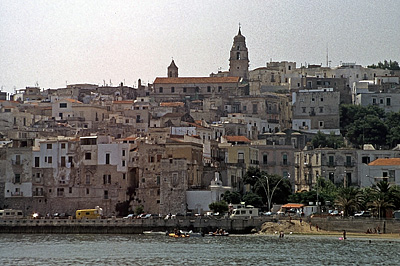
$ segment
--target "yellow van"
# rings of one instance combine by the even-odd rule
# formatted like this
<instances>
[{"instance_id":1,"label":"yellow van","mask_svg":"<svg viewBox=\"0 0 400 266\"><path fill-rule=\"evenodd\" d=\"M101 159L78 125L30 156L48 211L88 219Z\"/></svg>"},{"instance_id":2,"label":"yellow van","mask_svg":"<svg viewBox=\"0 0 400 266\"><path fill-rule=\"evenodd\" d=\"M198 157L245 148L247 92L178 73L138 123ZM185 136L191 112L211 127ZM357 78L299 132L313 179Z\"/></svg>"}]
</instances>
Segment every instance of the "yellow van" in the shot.
<instances>
[{"instance_id":1,"label":"yellow van","mask_svg":"<svg viewBox=\"0 0 400 266\"><path fill-rule=\"evenodd\" d=\"M84 219L82 218L91 219L96 219L101 217L101 213L99 209L83 209L81 210L77 210L76 213L76 219Z\"/></svg>"}]
</instances>

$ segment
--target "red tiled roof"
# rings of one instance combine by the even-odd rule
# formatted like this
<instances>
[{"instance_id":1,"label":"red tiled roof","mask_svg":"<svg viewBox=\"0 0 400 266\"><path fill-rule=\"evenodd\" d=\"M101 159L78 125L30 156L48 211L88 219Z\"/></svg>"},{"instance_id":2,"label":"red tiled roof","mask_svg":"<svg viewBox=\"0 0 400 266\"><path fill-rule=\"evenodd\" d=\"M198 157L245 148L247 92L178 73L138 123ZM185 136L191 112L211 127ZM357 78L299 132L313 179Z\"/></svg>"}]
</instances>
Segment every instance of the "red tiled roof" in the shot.
<instances>
[{"instance_id":1,"label":"red tiled roof","mask_svg":"<svg viewBox=\"0 0 400 266\"><path fill-rule=\"evenodd\" d=\"M379 158L373 161L368 164L370 166L385 166L396 165L400 165L400 158Z\"/></svg>"},{"instance_id":2,"label":"red tiled roof","mask_svg":"<svg viewBox=\"0 0 400 266\"><path fill-rule=\"evenodd\" d=\"M249 143L251 142L247 137L243 136L225 136L225 139L229 142L245 142Z\"/></svg>"},{"instance_id":3,"label":"red tiled roof","mask_svg":"<svg viewBox=\"0 0 400 266\"><path fill-rule=\"evenodd\" d=\"M237 83L240 81L240 77L185 77L169 78L157 77L154 82L154 84L191 84L212 83Z\"/></svg>"},{"instance_id":4,"label":"red tiled roof","mask_svg":"<svg viewBox=\"0 0 400 266\"><path fill-rule=\"evenodd\" d=\"M78 103L82 104L83 103L79 101L74 99L68 98L66 99L62 99L68 101L72 103ZM62 101L61 99L60 101Z\"/></svg>"},{"instance_id":5,"label":"red tiled roof","mask_svg":"<svg viewBox=\"0 0 400 266\"><path fill-rule=\"evenodd\" d=\"M184 103L182 102L164 102L160 103L160 106L163 107L183 107L184 105Z\"/></svg>"}]
</instances>

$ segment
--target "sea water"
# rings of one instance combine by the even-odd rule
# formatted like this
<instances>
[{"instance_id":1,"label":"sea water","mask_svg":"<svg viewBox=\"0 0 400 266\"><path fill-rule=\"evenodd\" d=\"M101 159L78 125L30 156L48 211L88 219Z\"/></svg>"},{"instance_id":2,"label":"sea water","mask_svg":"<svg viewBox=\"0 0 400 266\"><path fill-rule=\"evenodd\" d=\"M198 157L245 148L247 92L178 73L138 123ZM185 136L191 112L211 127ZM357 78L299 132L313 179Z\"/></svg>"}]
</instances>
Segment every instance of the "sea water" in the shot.
<instances>
[{"instance_id":1,"label":"sea water","mask_svg":"<svg viewBox=\"0 0 400 266\"><path fill-rule=\"evenodd\" d=\"M400 237L396 239L350 238L341 241L337 236L309 236L287 235L282 239L277 236L259 235L231 235L227 237L215 237L207 236L203 237L173 238L159 234L130 235L76 234L1 234L0 239L0 265L181 265L325 265L400 265Z\"/></svg>"}]
</instances>

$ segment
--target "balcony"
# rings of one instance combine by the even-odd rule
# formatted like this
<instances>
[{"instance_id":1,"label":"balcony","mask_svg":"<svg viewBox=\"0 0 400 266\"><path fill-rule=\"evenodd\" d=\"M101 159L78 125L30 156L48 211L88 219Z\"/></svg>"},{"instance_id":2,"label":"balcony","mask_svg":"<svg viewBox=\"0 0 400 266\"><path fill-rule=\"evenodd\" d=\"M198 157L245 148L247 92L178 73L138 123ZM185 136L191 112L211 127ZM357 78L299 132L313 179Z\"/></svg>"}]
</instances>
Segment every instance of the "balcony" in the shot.
<instances>
[{"instance_id":1,"label":"balcony","mask_svg":"<svg viewBox=\"0 0 400 266\"><path fill-rule=\"evenodd\" d=\"M11 196L14 197L23 197L23 192L11 192Z\"/></svg>"}]
</instances>

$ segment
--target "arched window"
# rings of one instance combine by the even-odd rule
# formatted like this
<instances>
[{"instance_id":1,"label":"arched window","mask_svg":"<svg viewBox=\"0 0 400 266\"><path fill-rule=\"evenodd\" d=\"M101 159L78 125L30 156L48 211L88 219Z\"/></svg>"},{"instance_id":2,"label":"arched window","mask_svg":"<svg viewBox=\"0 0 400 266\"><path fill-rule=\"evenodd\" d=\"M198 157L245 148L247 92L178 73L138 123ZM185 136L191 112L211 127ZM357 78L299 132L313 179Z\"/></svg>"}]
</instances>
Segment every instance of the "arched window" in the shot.
<instances>
[{"instance_id":1,"label":"arched window","mask_svg":"<svg viewBox=\"0 0 400 266\"><path fill-rule=\"evenodd\" d=\"M237 60L240 60L241 58L240 52L237 52Z\"/></svg>"}]
</instances>

